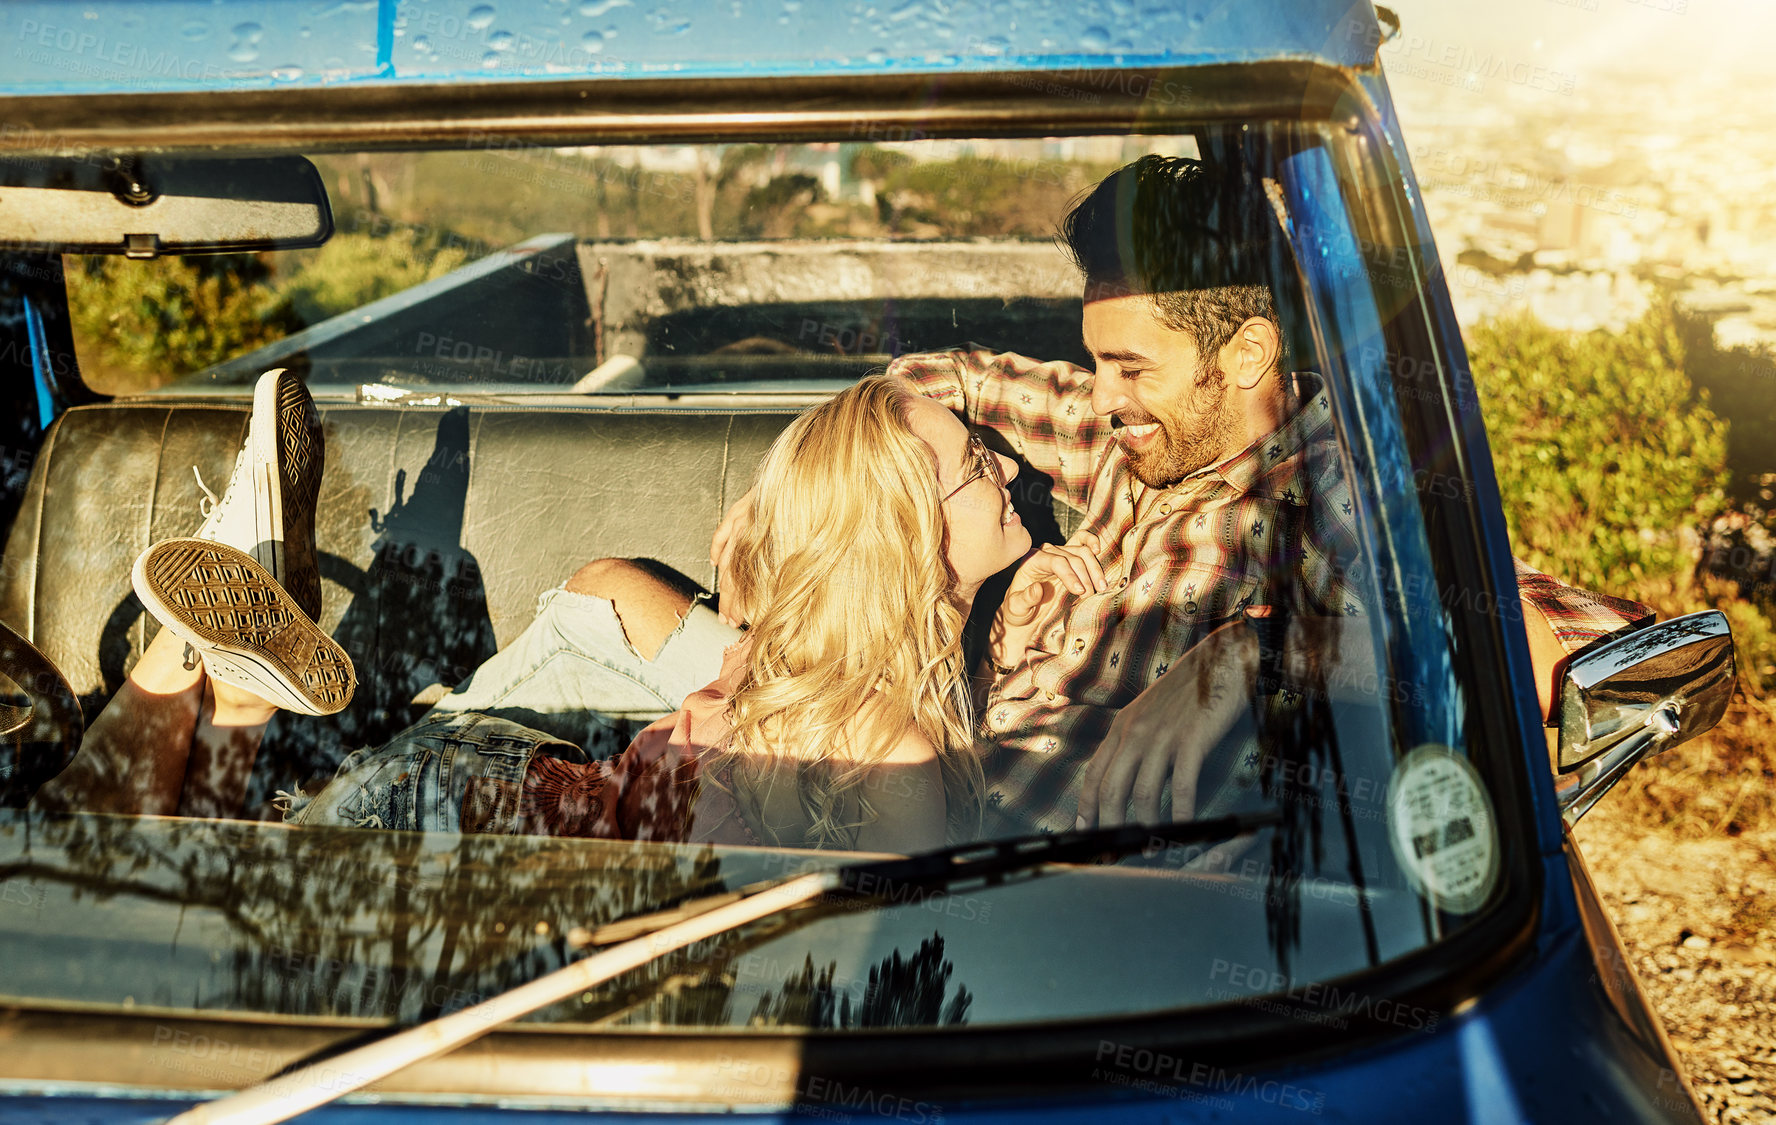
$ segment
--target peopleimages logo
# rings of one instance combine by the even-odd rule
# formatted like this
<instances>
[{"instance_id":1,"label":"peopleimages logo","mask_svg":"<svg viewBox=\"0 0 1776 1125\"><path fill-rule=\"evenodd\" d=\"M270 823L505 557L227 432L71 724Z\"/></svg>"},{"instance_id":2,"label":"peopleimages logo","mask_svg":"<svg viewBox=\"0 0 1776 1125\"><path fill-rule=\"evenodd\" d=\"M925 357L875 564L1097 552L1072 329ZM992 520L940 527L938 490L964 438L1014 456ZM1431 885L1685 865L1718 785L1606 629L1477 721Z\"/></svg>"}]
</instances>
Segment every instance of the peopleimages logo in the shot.
<instances>
[{"instance_id":1,"label":"peopleimages logo","mask_svg":"<svg viewBox=\"0 0 1776 1125\"><path fill-rule=\"evenodd\" d=\"M1230 1098L1252 1099L1263 1104L1320 1115L1324 1109L1325 1092L1278 1079L1231 1070L1132 1045L1101 1039L1097 1051L1094 1078L1155 1093L1166 1093L1189 1100L1211 1099L1214 1108L1234 1112L1238 1107Z\"/></svg>"},{"instance_id":2,"label":"peopleimages logo","mask_svg":"<svg viewBox=\"0 0 1776 1125\"><path fill-rule=\"evenodd\" d=\"M1231 1000L1303 1020L1344 1028L1348 1017L1354 1016L1407 1030L1431 1032L1436 1028L1440 1013L1430 1009L1404 1003L1361 990L1350 990L1316 981L1298 987L1289 976L1266 968L1214 958L1208 979L1224 983L1227 987L1210 990L1213 998ZM1272 998L1276 994L1287 994L1288 998L1313 1010L1299 1011Z\"/></svg>"},{"instance_id":3,"label":"peopleimages logo","mask_svg":"<svg viewBox=\"0 0 1776 1125\"><path fill-rule=\"evenodd\" d=\"M90 77L118 77L129 74L189 80L211 80L261 76L265 71L256 67L226 67L207 60L171 52L159 45L141 44L109 36L98 30L85 30L27 19L20 21L13 57Z\"/></svg>"}]
</instances>

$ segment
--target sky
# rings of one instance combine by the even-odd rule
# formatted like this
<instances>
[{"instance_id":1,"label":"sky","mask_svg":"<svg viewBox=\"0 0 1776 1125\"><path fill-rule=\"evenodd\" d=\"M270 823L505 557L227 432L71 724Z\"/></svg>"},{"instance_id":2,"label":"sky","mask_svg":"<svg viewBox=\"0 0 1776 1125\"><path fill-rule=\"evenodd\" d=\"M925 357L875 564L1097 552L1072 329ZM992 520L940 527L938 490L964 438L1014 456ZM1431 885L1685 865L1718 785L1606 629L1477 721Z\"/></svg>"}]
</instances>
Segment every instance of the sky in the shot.
<instances>
[{"instance_id":1,"label":"sky","mask_svg":"<svg viewBox=\"0 0 1776 1125\"><path fill-rule=\"evenodd\" d=\"M1391 52L1441 52L1451 48L1533 62L1583 79L1594 73L1645 73L1651 81L1696 77L1735 82L1776 75L1770 52L1776 40L1776 0L1388 0L1401 19L1401 41L1389 46Z\"/></svg>"}]
</instances>

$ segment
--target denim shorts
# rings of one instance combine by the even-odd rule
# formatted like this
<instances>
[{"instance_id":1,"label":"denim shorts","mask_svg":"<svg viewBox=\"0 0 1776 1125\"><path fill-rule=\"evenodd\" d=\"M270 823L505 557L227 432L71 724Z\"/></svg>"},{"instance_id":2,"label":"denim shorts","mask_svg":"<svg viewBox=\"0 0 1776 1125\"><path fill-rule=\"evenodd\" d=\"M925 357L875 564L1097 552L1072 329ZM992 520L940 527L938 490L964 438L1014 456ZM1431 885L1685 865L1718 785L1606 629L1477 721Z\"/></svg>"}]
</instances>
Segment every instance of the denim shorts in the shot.
<instances>
[{"instance_id":1,"label":"denim shorts","mask_svg":"<svg viewBox=\"0 0 1776 1125\"><path fill-rule=\"evenodd\" d=\"M318 795L279 794L287 823L508 835L517 831L523 779L531 761L540 754L579 763L615 758L642 724L677 710L688 696L718 677L725 648L743 635L698 599L652 659L643 658L629 643L610 600L557 588L542 594L533 623L418 722L379 748L359 750L345 757L334 779Z\"/></svg>"},{"instance_id":2,"label":"denim shorts","mask_svg":"<svg viewBox=\"0 0 1776 1125\"><path fill-rule=\"evenodd\" d=\"M686 697L718 678L725 648L743 636L739 629L723 624L713 610L698 598L652 659L642 657L629 642L610 600L557 587L541 595L533 622L434 707L433 712L471 712L494 715L582 747L594 761L619 755L642 725L679 709Z\"/></svg>"},{"instance_id":3,"label":"denim shorts","mask_svg":"<svg viewBox=\"0 0 1776 1125\"><path fill-rule=\"evenodd\" d=\"M550 756L581 764L589 760L581 748L497 716L448 712L429 715L379 748L358 750L347 756L334 779L317 795L280 794L286 823L476 834L511 835L517 833L524 775L535 756Z\"/></svg>"}]
</instances>

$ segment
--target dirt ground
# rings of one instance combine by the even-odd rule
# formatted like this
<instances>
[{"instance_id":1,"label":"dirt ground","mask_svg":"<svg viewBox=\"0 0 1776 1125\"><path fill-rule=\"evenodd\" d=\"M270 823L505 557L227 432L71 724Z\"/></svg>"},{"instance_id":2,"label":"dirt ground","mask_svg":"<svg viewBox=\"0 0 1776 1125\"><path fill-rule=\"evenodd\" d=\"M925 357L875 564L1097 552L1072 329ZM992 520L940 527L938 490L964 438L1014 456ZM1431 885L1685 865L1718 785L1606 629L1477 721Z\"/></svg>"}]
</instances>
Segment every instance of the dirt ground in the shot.
<instances>
[{"instance_id":1,"label":"dirt ground","mask_svg":"<svg viewBox=\"0 0 1776 1125\"><path fill-rule=\"evenodd\" d=\"M1776 1122L1776 832L1764 831L1689 840L1645 826L1623 807L1611 812L1611 794L1580 821L1574 832L1610 915L1622 937L1629 960L1684 1063L1689 1078L1711 1121L1725 1123Z\"/></svg>"}]
</instances>

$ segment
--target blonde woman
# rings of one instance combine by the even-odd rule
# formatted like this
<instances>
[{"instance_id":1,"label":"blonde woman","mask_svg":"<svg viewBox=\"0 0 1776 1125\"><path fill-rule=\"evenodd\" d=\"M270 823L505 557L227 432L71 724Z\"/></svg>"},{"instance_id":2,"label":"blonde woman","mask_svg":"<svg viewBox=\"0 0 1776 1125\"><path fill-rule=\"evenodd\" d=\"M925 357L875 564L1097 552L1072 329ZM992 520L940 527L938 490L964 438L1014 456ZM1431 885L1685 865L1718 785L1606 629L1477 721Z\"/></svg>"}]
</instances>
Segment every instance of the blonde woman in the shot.
<instances>
[{"instance_id":1,"label":"blonde woman","mask_svg":"<svg viewBox=\"0 0 1776 1125\"><path fill-rule=\"evenodd\" d=\"M525 730L503 714L548 719L541 708L609 692L584 659L591 650L632 672L661 676L691 658L708 659L712 638L726 638L713 682L687 696L676 712L646 728L614 763L584 761L560 742L541 740L523 773L518 811L510 826L476 822L476 810L500 806L498 780L472 779L463 791L464 829L911 852L976 834L982 798L960 633L982 581L1022 558L1031 546L1004 487L1016 467L988 451L945 408L887 377L870 377L799 417L778 437L757 471L751 525L740 534L727 578L755 610L744 635L643 565L606 559L584 568L547 602L538 621L402 741L346 768L328 790L291 810L294 823L387 821L400 804L384 799L382 777L402 773L414 756L402 743ZM622 652L575 615L602 616L606 602L622 631Z\"/></svg>"},{"instance_id":2,"label":"blonde woman","mask_svg":"<svg viewBox=\"0 0 1776 1125\"><path fill-rule=\"evenodd\" d=\"M1027 555L1031 544L1005 488L1016 467L984 448L950 412L894 379L869 377L795 420L774 443L757 472L750 525L738 533L725 579L755 611L744 634L651 567L626 560L599 560L544 596L533 624L420 722L380 749L355 752L320 794L290 796L286 817L291 823L682 840L909 852L976 835L982 797L960 633L981 582ZM202 678L217 645L182 615L176 581L156 578L143 600L169 628L137 665L146 675L176 661L179 675ZM205 698L293 710L305 682L237 636L217 667L254 663L276 690L213 678ZM612 762L587 753L576 722L664 706L678 709L647 728ZM273 573L224 543L204 543L235 574L264 574L264 596L284 612L295 608ZM137 574L161 575L197 541L183 539L149 549ZM302 537L292 536L279 560L301 563ZM176 778L158 810L178 807ZM288 471L274 460L264 479ZM255 413L254 428L277 426Z\"/></svg>"}]
</instances>

